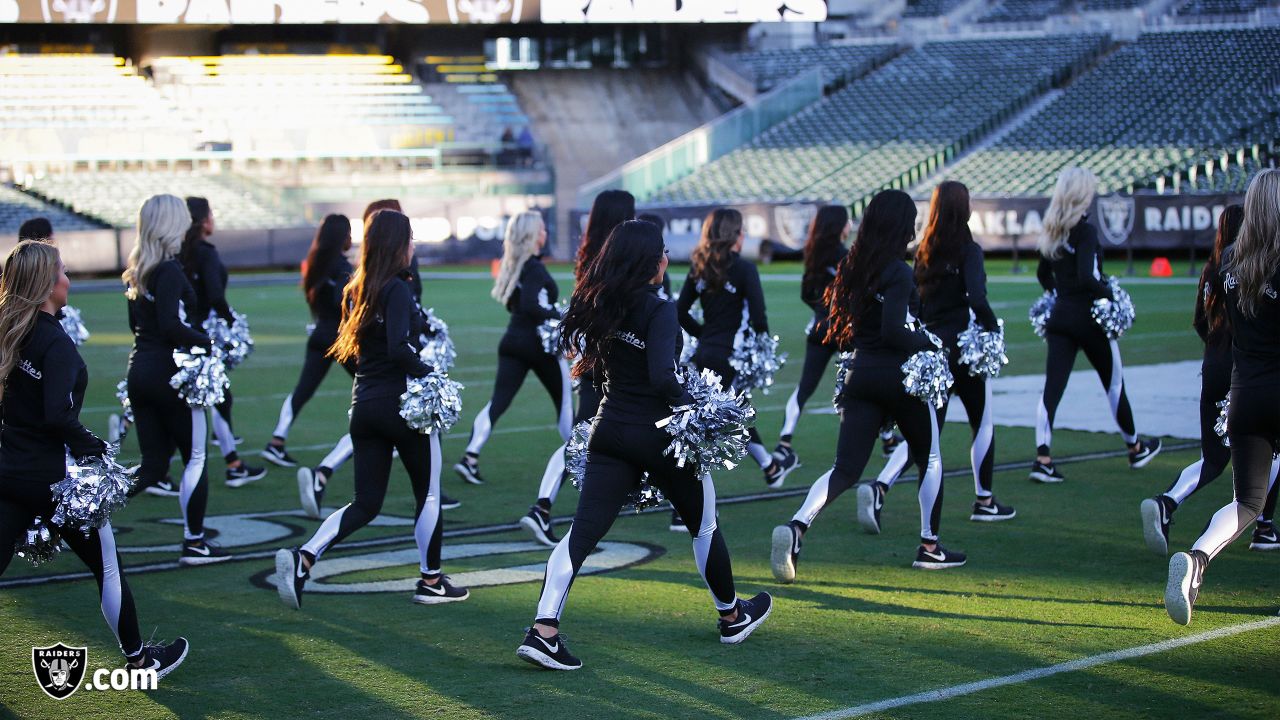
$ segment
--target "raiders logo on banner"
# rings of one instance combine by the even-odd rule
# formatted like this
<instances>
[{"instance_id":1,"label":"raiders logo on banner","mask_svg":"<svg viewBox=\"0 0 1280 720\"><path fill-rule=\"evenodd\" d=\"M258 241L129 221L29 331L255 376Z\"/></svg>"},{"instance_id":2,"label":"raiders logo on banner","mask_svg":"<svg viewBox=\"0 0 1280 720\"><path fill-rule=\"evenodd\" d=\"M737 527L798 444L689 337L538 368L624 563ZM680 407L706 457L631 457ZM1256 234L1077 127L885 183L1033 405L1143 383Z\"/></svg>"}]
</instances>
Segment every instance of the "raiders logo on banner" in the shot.
<instances>
[{"instance_id":1,"label":"raiders logo on banner","mask_svg":"<svg viewBox=\"0 0 1280 720\"><path fill-rule=\"evenodd\" d=\"M32 666L37 681L44 693L57 700L66 699L76 692L80 687L85 675L87 662L87 647L74 648L58 643L51 647L32 647Z\"/></svg>"},{"instance_id":2,"label":"raiders logo on banner","mask_svg":"<svg viewBox=\"0 0 1280 720\"><path fill-rule=\"evenodd\" d=\"M118 8L118 0L41 0L41 11L46 23L54 22L77 23L110 23L115 22Z\"/></svg>"},{"instance_id":3,"label":"raiders logo on banner","mask_svg":"<svg viewBox=\"0 0 1280 720\"><path fill-rule=\"evenodd\" d=\"M1104 238L1113 245L1121 245L1129 238L1134 228L1136 204L1133 197L1115 194L1107 196L1098 196L1096 203L1098 214L1098 222Z\"/></svg>"},{"instance_id":4,"label":"raiders logo on banner","mask_svg":"<svg viewBox=\"0 0 1280 720\"><path fill-rule=\"evenodd\" d=\"M779 205L773 209L775 225L778 229L780 242L794 249L802 249L806 241L809 227L817 213L818 208L816 204L795 203L788 205Z\"/></svg>"},{"instance_id":5,"label":"raiders logo on banner","mask_svg":"<svg viewBox=\"0 0 1280 720\"><path fill-rule=\"evenodd\" d=\"M450 22L454 24L494 24L516 22L521 18L522 6L522 0L447 0L447 6Z\"/></svg>"}]
</instances>

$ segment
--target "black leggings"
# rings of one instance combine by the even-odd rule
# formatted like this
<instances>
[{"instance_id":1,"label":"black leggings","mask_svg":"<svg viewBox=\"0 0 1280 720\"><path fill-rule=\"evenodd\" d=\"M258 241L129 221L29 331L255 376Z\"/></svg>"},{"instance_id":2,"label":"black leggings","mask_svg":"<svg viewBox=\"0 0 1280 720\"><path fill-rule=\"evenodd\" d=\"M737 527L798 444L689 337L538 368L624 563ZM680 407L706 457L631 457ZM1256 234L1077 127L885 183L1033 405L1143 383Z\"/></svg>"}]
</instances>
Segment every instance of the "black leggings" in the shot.
<instances>
[{"instance_id":1,"label":"black leggings","mask_svg":"<svg viewBox=\"0 0 1280 720\"><path fill-rule=\"evenodd\" d=\"M1267 499L1269 481L1272 476L1272 460L1280 435L1280 384L1262 387L1232 388L1232 397L1228 412L1228 431L1231 444L1230 451L1233 469L1234 501L1223 507L1213 516L1204 532L1192 548L1203 551L1211 559L1245 531L1263 510Z\"/></svg>"},{"instance_id":2,"label":"black leggings","mask_svg":"<svg viewBox=\"0 0 1280 720\"><path fill-rule=\"evenodd\" d=\"M926 542L937 542L943 496L941 459L939 453L937 419L932 407L905 392L902 385L902 372L897 365L855 365L847 374L844 394L841 401L841 419L838 434L836 456L832 469L816 481L793 519L807 529L822 511L859 480L886 419L893 418L904 436L912 460L919 469L919 497L921 516L921 539Z\"/></svg>"},{"instance_id":3,"label":"black leggings","mask_svg":"<svg viewBox=\"0 0 1280 720\"><path fill-rule=\"evenodd\" d=\"M48 487L5 478L0 480L0 577L14 557L15 546L22 541L26 530L38 515L52 528L57 530L65 542L93 574L99 588L101 609L124 655L133 661L143 652L134 602L127 582L124 577L110 522L86 536L80 530L57 528L49 521L55 509Z\"/></svg>"},{"instance_id":4,"label":"black leggings","mask_svg":"<svg viewBox=\"0 0 1280 720\"><path fill-rule=\"evenodd\" d=\"M1054 418L1063 395L1078 352L1082 350L1097 373L1107 393L1111 411L1126 444L1132 445L1137 442L1137 434L1131 409L1125 391L1121 358L1117 341L1109 339L1090 315L1089 307L1073 303L1069 305L1060 300L1051 314L1047 330L1046 376L1042 397L1037 410L1037 451L1039 455L1049 456Z\"/></svg>"},{"instance_id":5,"label":"black leggings","mask_svg":"<svg viewBox=\"0 0 1280 720\"><path fill-rule=\"evenodd\" d=\"M781 441L790 443L800 416L807 401L815 391L836 352L835 347L810 340L806 342L803 368L799 383L786 403L784 424L780 434Z\"/></svg>"},{"instance_id":6,"label":"black leggings","mask_svg":"<svg viewBox=\"0 0 1280 720\"><path fill-rule=\"evenodd\" d=\"M540 341L536 336L514 335L508 332L500 342L496 380L491 400L481 409L474 420L466 453L478 455L489 438L496 423L509 407L529 372L534 372L549 394L557 415L557 425L563 442L568 440L572 427L573 412L572 393L567 362L562 357L544 352Z\"/></svg>"},{"instance_id":7,"label":"black leggings","mask_svg":"<svg viewBox=\"0 0 1280 720\"><path fill-rule=\"evenodd\" d=\"M642 475L648 473L648 482L658 488L684 518L700 520L687 523L693 542L695 562L711 594L714 605L721 614L730 614L736 608L736 596L729 552L716 521L714 484L709 474L699 480L693 467L678 468L674 458L662 455L671 438L651 424L628 424L601 418L594 423L588 445L585 479L572 526L550 554L537 611L536 622L557 627L571 586L584 561L609 531L629 493L639 487Z\"/></svg>"},{"instance_id":8,"label":"black leggings","mask_svg":"<svg viewBox=\"0 0 1280 720\"><path fill-rule=\"evenodd\" d=\"M1197 491L1209 484L1222 474L1231 458L1231 453L1216 433L1214 427L1220 414L1220 409L1216 404L1224 399L1229 391L1232 366L1230 362L1211 362L1208 357L1202 365L1202 387L1199 403L1201 446L1201 457L1182 471L1179 477L1164 494L1179 505Z\"/></svg>"},{"instance_id":9,"label":"black leggings","mask_svg":"<svg viewBox=\"0 0 1280 720\"><path fill-rule=\"evenodd\" d=\"M566 445L562 444L551 455L544 469L544 474L540 483L537 500L538 505L549 511L566 479L565 466L565 457ZM598 412L601 399L601 394L595 384L594 378L583 377L577 386L578 403L573 419L573 426L592 420Z\"/></svg>"},{"instance_id":10,"label":"black leggings","mask_svg":"<svg viewBox=\"0 0 1280 720\"><path fill-rule=\"evenodd\" d=\"M693 363L699 370L709 369L720 375L722 387L729 390L736 376L736 371L729 362L731 348L715 347L700 345L692 358ZM764 444L755 426L749 428L748 452L761 468L767 468L773 461L772 455Z\"/></svg>"},{"instance_id":11,"label":"black leggings","mask_svg":"<svg viewBox=\"0 0 1280 720\"><path fill-rule=\"evenodd\" d=\"M179 496L184 522L184 537L189 540L198 540L204 536L204 520L208 499L208 487L206 466L207 414L204 408L189 408L168 382L176 370L170 357L154 357L135 355L131 360L128 372L128 394L133 411L142 461L136 477L141 488L165 479L174 449L180 453L184 465Z\"/></svg>"},{"instance_id":12,"label":"black leggings","mask_svg":"<svg viewBox=\"0 0 1280 720\"><path fill-rule=\"evenodd\" d=\"M292 425L300 414L303 408L312 397L326 376L330 368L337 361L325 355L333 342L324 343L323 339L317 340L313 334L306 346L303 365L295 387L282 404L277 424L272 436L282 440L286 439ZM340 365L354 378L354 361Z\"/></svg>"},{"instance_id":13,"label":"black leggings","mask_svg":"<svg viewBox=\"0 0 1280 720\"><path fill-rule=\"evenodd\" d=\"M409 427L399 415L399 397L385 397L353 403L350 424L350 433L354 448L354 500L330 515L302 549L317 559L328 549L371 521L380 513L388 488L394 449L399 452L401 461L408 475L416 501L414 534L420 557L420 572L425 575L439 575L441 566L442 516L440 501L441 450L438 431L426 436Z\"/></svg>"}]
</instances>

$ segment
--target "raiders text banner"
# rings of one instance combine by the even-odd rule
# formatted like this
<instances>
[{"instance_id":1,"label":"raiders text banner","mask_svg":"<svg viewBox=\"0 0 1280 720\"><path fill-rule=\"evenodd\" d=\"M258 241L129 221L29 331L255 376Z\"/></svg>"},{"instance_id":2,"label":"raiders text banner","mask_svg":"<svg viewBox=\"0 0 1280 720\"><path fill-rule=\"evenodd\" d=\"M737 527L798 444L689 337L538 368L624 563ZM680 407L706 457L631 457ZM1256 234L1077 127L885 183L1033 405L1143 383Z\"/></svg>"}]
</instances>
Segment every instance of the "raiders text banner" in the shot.
<instances>
[{"instance_id":1,"label":"raiders text banner","mask_svg":"<svg viewBox=\"0 0 1280 720\"><path fill-rule=\"evenodd\" d=\"M0 23L86 23L157 24L313 24L334 23L489 24L539 21L539 0L0 0Z\"/></svg>"}]
</instances>

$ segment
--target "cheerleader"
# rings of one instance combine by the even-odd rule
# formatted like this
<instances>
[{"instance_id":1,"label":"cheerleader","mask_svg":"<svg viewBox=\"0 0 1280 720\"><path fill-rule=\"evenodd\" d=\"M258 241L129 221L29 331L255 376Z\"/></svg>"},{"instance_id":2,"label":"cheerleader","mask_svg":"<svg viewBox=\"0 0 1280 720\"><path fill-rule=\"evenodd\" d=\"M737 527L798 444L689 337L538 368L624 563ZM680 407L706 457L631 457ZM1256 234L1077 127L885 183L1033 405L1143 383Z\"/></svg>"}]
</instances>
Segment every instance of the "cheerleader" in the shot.
<instances>
[{"instance_id":1,"label":"cheerleader","mask_svg":"<svg viewBox=\"0 0 1280 720\"><path fill-rule=\"evenodd\" d=\"M1140 508L1144 536L1148 549L1163 556L1168 553L1168 533L1174 512L1193 494L1219 477L1226 467L1232 455L1214 429L1220 413L1218 404L1226 398L1231 385L1232 365L1232 342L1221 272L1223 252L1234 244L1244 219L1244 208L1239 205L1229 205L1220 216L1213 251L1202 272L1195 305L1193 326L1204 345L1201 376L1202 382L1199 410L1201 433L1201 457L1186 468L1164 493L1142 501ZM1276 497L1275 477L1280 461L1273 461L1271 485L1263 511L1258 519L1250 546L1251 551L1280 549L1273 520Z\"/></svg>"},{"instance_id":2,"label":"cheerleader","mask_svg":"<svg viewBox=\"0 0 1280 720\"><path fill-rule=\"evenodd\" d=\"M234 314L226 299L228 274L215 246L207 240L215 230L214 216L207 200L201 197L187 197L186 203L192 218L192 222L185 235L179 257L183 268L196 294L195 317L201 324L207 319L221 318L229 325L234 322ZM223 402L215 407L211 416L214 435L226 462L225 482L228 487L236 488L258 480L266 475L266 469L248 466L238 457L236 446L239 441L232 429L232 413L233 397L228 386Z\"/></svg>"},{"instance_id":3,"label":"cheerleader","mask_svg":"<svg viewBox=\"0 0 1280 720\"><path fill-rule=\"evenodd\" d=\"M911 268L901 259L915 232L916 206L907 193L891 189L878 194L869 202L850 253L841 261L835 277L824 295L830 326L825 340L854 350L845 378L835 460L832 468L815 482L799 510L788 524L775 528L772 538L772 570L779 582L793 583L802 540L819 513L859 480L886 419L895 420L919 471L921 536L913 567L932 570L960 567L967 561L964 554L946 549L938 541L942 495L942 474L937 416L928 404L904 391L902 364L916 352L936 349L923 331L911 329L915 320L908 309L918 302Z\"/></svg>"},{"instance_id":4,"label":"cheerleader","mask_svg":"<svg viewBox=\"0 0 1280 720\"><path fill-rule=\"evenodd\" d=\"M1228 427L1235 499L1217 512L1189 552L1178 552L1170 558L1165 598L1166 613L1178 624L1189 625L1208 564L1255 521L1262 510L1272 474L1273 454L1280 440L1280 325L1280 299L1275 288L1280 288L1280 169L1266 169L1254 176L1245 194L1243 221L1237 242L1221 255L1222 279L1232 341L1231 401L1228 412Z\"/></svg>"},{"instance_id":5,"label":"cheerleader","mask_svg":"<svg viewBox=\"0 0 1280 720\"><path fill-rule=\"evenodd\" d=\"M575 259L575 279L579 281L592 259L597 255L605 240L615 227L635 217L635 199L629 192L621 190L606 190L597 195L593 202ZM550 510L565 479L565 447L563 443L553 452L544 469L536 502L520 520L520 524L527 529L539 543L553 548L558 541L552 527ZM580 378L576 388L578 399L577 409L572 418L573 425L586 421L595 416L600 402L599 378L593 375Z\"/></svg>"},{"instance_id":6,"label":"cheerleader","mask_svg":"<svg viewBox=\"0 0 1280 720\"><path fill-rule=\"evenodd\" d=\"M135 338L127 373L128 396L133 410L142 460L136 475L138 485L145 488L163 481L175 447L181 455L184 467L178 493L184 521L184 542L179 562L185 566L227 561L231 556L204 537L204 519L208 496L206 464L207 423L205 407L190 408L168 381L178 371L172 356L175 350L210 349L210 337L187 323L197 305L195 292L175 257L192 220L186 203L172 195L156 195L144 202L138 217L138 238L121 279L125 282L129 321Z\"/></svg>"},{"instance_id":7,"label":"cheerleader","mask_svg":"<svg viewBox=\"0 0 1280 720\"><path fill-rule=\"evenodd\" d=\"M813 310L813 316L806 331L806 342L803 368L798 385L789 398L785 407L785 417L778 444L773 453L774 460L784 469L789 470L800 466L792 446L793 435L806 402L813 394L838 350L834 345L825 343L827 328L827 310L822 301L823 294L836 274L836 266L847 253L844 243L853 229L848 210L843 206L831 205L819 208L810 226L804 250L804 270L801 283L801 300Z\"/></svg>"},{"instance_id":8,"label":"cheerleader","mask_svg":"<svg viewBox=\"0 0 1280 720\"><path fill-rule=\"evenodd\" d=\"M744 240L743 221L740 211L722 207L710 213L704 222L700 239L692 254L690 269L676 303L681 327L699 342L691 362L699 369L710 369L721 376L725 388L732 385L737 373L730 363L735 337L748 327L758 333L768 333L765 303L758 273L754 265L739 256ZM750 431L749 453L763 471L765 484L770 488L781 487L785 478L797 466L794 456L786 456L787 464L775 458L764 445L754 426ZM695 301L699 301L703 311L703 322L696 320L689 311ZM673 515L673 524L679 521Z\"/></svg>"},{"instance_id":9,"label":"cheerleader","mask_svg":"<svg viewBox=\"0 0 1280 720\"><path fill-rule=\"evenodd\" d=\"M729 553L715 518L715 489L710 475L699 477L693 466L678 467L675 459L663 453L671 438L655 424L688 398L675 373L681 343L675 308L656 296L668 260L657 227L642 221L628 221L612 231L595 259L583 269L563 325L564 347L581 348L581 359L574 372L584 379L594 372L602 381L603 395L589 438L585 477L573 523L549 557L534 623L515 652L521 659L548 669L575 670L583 664L571 654L558 630L567 596L581 565L610 529L628 494L639 488L643 473L688 518L698 520L696 532L691 525L695 561L718 613L721 643L740 644L769 616L772 598L765 592L745 601L736 597Z\"/></svg>"},{"instance_id":10,"label":"cheerleader","mask_svg":"<svg viewBox=\"0 0 1280 720\"><path fill-rule=\"evenodd\" d=\"M420 577L412 600L418 604L435 604L465 600L469 595L467 589L453 586L441 571L442 520L439 485L441 465L440 432L424 435L410 427L399 414L400 396L406 391L406 376L421 377L432 371L418 356L422 317L405 276L413 251L409 218L393 209L374 212L366 226L360 262L344 292L339 333L330 353L340 364L355 360L356 370L350 418L355 467L355 499L329 516L308 542L299 548L281 549L276 553L276 582L279 596L286 605L299 609L308 573L324 552L377 517L386 496L394 452L398 451L416 499L414 532L420 558Z\"/></svg>"},{"instance_id":11,"label":"cheerleader","mask_svg":"<svg viewBox=\"0 0 1280 720\"><path fill-rule=\"evenodd\" d=\"M933 193L928 222L916 253L913 274L920 296L920 319L926 328L940 338L947 353L954 384L949 395L957 395L965 408L972 434L970 457L976 497L970 517L971 521L992 522L1009 520L1017 516L1014 508L997 503L992 491L994 456L994 427L991 410L991 386L985 377L971 375L967 367L960 365L957 338L968 326L971 315L983 331L993 332L999 328L998 321L987 300L986 279L982 250L973 239L968 224L970 209L968 189L962 183L947 181L940 184ZM886 493L910 462L908 447L900 444L875 482L860 486L858 494L859 520L865 530L874 534L880 531L880 515ZM942 429L947 407L945 403L937 412L937 428Z\"/></svg>"},{"instance_id":12,"label":"cheerleader","mask_svg":"<svg viewBox=\"0 0 1280 720\"><path fill-rule=\"evenodd\" d=\"M1125 389L1118 341L1109 338L1091 315L1092 303L1099 298L1113 299L1102 269L1102 253L1096 230L1087 220L1087 212L1095 196L1096 179L1088 169L1070 166L1060 176L1044 219L1044 231L1039 240L1040 261L1037 276L1042 287L1057 295L1046 329L1047 354L1045 384L1036 415L1037 456L1030 472L1030 479L1043 483L1059 483L1065 479L1053 464L1050 450L1053 422L1077 355L1081 350L1097 372L1107 394L1112 414L1128 447L1130 469L1139 469L1149 463L1161 450L1160 439L1139 439Z\"/></svg>"},{"instance_id":13,"label":"cheerleader","mask_svg":"<svg viewBox=\"0 0 1280 720\"><path fill-rule=\"evenodd\" d=\"M53 529L91 571L98 586L102 613L130 667L153 670L162 678L182 663L189 647L184 637L167 644L144 643L140 635L134 601L122 569L110 521L86 535L79 528L60 528L51 522L56 506L49 487L65 478L67 455L82 460L101 458L107 445L83 426L79 418L88 381L87 367L55 317L67 303L70 284L56 248L43 242L24 240L9 253L0 287L0 404L3 420L0 424L0 576L6 571L19 540L37 517Z\"/></svg>"}]
</instances>

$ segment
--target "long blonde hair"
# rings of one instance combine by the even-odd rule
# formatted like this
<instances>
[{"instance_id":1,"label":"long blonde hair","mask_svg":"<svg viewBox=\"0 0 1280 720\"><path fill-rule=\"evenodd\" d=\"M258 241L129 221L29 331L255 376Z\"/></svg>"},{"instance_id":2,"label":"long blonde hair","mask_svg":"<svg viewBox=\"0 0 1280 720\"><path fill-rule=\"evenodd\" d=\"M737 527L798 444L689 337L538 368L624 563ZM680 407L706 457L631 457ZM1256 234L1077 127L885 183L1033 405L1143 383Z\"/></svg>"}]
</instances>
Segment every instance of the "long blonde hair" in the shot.
<instances>
[{"instance_id":1,"label":"long blonde hair","mask_svg":"<svg viewBox=\"0 0 1280 720\"><path fill-rule=\"evenodd\" d=\"M491 296L505 306L515 289L524 265L538 250L536 243L543 226L543 220L539 211L527 210L518 214L509 221L504 238L502 258Z\"/></svg>"},{"instance_id":2,"label":"long blonde hair","mask_svg":"<svg viewBox=\"0 0 1280 720\"><path fill-rule=\"evenodd\" d=\"M16 245L6 259L3 274L0 278L0 400L2 400L7 379L19 359L22 344L33 327L42 306L49 297L57 280L60 261L58 250L52 245L36 240L23 240Z\"/></svg>"},{"instance_id":3,"label":"long blonde hair","mask_svg":"<svg viewBox=\"0 0 1280 720\"><path fill-rule=\"evenodd\" d=\"M1257 173L1249 184L1244 201L1244 218L1231 262L1227 268L1238 282L1239 292L1238 306L1244 315L1253 316L1271 277L1280 265L1280 169L1265 169Z\"/></svg>"},{"instance_id":4,"label":"long blonde hair","mask_svg":"<svg viewBox=\"0 0 1280 720\"><path fill-rule=\"evenodd\" d=\"M1043 257L1053 260L1060 257L1070 231L1081 219L1088 210L1093 201L1096 192L1097 180L1090 170L1080 167L1068 167L1061 172L1043 222L1044 231L1038 240L1038 250Z\"/></svg>"},{"instance_id":5,"label":"long blonde hair","mask_svg":"<svg viewBox=\"0 0 1280 720\"><path fill-rule=\"evenodd\" d=\"M159 264L175 256L180 249L186 232L191 225L191 215L184 200L173 195L164 194L148 197L139 210L137 228L137 241L129 256L127 266L121 277L126 285L126 297L132 301L145 294L149 278Z\"/></svg>"}]
</instances>

